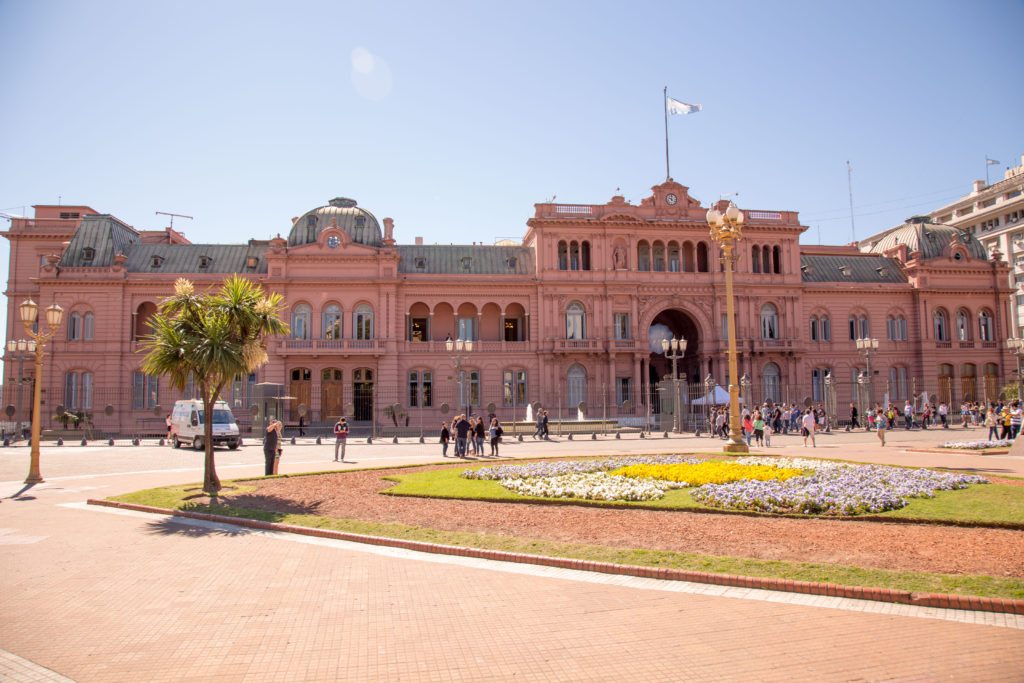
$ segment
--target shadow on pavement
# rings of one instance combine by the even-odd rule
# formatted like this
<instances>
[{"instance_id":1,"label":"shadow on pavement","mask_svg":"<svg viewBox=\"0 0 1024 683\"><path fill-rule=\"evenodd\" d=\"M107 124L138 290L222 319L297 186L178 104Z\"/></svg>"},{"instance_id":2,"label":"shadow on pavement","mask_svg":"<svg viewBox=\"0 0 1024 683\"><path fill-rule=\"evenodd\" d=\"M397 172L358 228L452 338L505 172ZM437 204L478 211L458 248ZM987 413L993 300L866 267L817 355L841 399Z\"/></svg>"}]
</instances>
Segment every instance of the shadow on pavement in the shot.
<instances>
[{"instance_id":1,"label":"shadow on pavement","mask_svg":"<svg viewBox=\"0 0 1024 683\"><path fill-rule=\"evenodd\" d=\"M258 531L242 527L234 528L222 528L202 526L194 526L195 522L186 518L169 518L158 521L148 523L146 528L149 534L157 535L194 537L193 538L213 536L229 537L244 536Z\"/></svg>"}]
</instances>

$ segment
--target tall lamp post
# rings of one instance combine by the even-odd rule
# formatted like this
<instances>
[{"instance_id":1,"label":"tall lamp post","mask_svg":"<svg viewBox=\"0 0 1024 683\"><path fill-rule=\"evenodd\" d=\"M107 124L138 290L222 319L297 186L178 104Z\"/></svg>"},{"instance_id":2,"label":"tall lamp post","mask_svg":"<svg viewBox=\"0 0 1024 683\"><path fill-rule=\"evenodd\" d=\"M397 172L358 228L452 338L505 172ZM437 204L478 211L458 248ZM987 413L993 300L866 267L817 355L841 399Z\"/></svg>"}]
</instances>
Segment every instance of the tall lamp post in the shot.
<instances>
[{"instance_id":1,"label":"tall lamp post","mask_svg":"<svg viewBox=\"0 0 1024 683\"><path fill-rule=\"evenodd\" d=\"M870 356L879 349L879 342L877 338L869 338L865 337L856 339L856 346L858 350L865 358L865 371L863 385L866 389L866 407L867 411L873 410L872 384L872 377L870 365ZM868 426L867 417L867 413L862 410L862 417L864 418L866 427Z\"/></svg>"},{"instance_id":2,"label":"tall lamp post","mask_svg":"<svg viewBox=\"0 0 1024 683\"><path fill-rule=\"evenodd\" d=\"M35 370L34 393L31 439L30 470L25 482L30 485L44 482L40 472L41 407L42 374L45 345L55 334L62 321L63 309L55 303L45 309L45 315L49 330L43 333L40 325L36 325L38 318L38 306L31 298L19 304L19 315L26 332L35 342ZM34 326L40 331L33 331Z\"/></svg>"},{"instance_id":3,"label":"tall lamp post","mask_svg":"<svg viewBox=\"0 0 1024 683\"><path fill-rule=\"evenodd\" d=\"M21 428L22 416L22 387L24 383L24 374L23 369L25 360L34 357L36 346L35 340L17 339L19 340L8 340L7 345L8 357L18 361L18 376L15 403L15 429L14 440L21 437L23 433Z\"/></svg>"},{"instance_id":4,"label":"tall lamp post","mask_svg":"<svg viewBox=\"0 0 1024 683\"><path fill-rule=\"evenodd\" d=\"M445 341L445 347L448 353L455 353L452 358L457 375L457 379L459 390L459 396L460 410L462 410L462 402L465 397L464 390L464 374L463 363L467 356L463 356L463 352L471 353L473 349L473 341L458 339L453 341L450 338ZM468 409L464 412L468 415L469 411Z\"/></svg>"},{"instance_id":5,"label":"tall lamp post","mask_svg":"<svg viewBox=\"0 0 1024 683\"><path fill-rule=\"evenodd\" d=\"M742 437L740 430L738 372L736 341L736 329L733 290L733 268L736 256L734 251L735 243L742 238L743 214L731 201L729 206L724 213L713 208L708 211L706 216L710 229L711 238L718 243L721 248L726 284L727 325L730 408L730 436L722 450L727 453L748 453L749 449Z\"/></svg>"},{"instance_id":6,"label":"tall lamp post","mask_svg":"<svg viewBox=\"0 0 1024 683\"><path fill-rule=\"evenodd\" d=\"M712 423L710 402L714 400L714 390L716 386L716 381L710 372L704 380L706 392L704 400L706 423L710 434L714 434L714 426Z\"/></svg>"},{"instance_id":7,"label":"tall lamp post","mask_svg":"<svg viewBox=\"0 0 1024 683\"><path fill-rule=\"evenodd\" d=\"M1024 338L1007 338L1006 345L1010 352L1014 354L1016 358L1017 368L1017 399L1024 401L1024 395L1022 395L1022 371L1022 356L1024 356Z\"/></svg>"},{"instance_id":8,"label":"tall lamp post","mask_svg":"<svg viewBox=\"0 0 1024 683\"><path fill-rule=\"evenodd\" d=\"M687 342L685 338L677 339L673 337L671 340L662 339L661 344L663 352L666 358L671 360L672 365L673 403L673 433L681 433L680 408L680 398L679 383L677 369L677 361L683 357L687 346Z\"/></svg>"}]
</instances>

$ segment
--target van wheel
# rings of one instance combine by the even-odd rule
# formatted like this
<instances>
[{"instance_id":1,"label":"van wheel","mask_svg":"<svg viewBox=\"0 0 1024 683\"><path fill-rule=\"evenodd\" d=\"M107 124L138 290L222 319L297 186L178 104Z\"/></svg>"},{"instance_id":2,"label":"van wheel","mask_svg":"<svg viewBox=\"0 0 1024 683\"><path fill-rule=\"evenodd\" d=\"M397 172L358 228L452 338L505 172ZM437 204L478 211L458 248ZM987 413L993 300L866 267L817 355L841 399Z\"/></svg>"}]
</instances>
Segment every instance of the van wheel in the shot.
<instances>
[{"instance_id":1,"label":"van wheel","mask_svg":"<svg viewBox=\"0 0 1024 683\"><path fill-rule=\"evenodd\" d=\"M239 442L237 441L233 441L229 442L228 446L230 450L237 450L239 446Z\"/></svg>"},{"instance_id":2,"label":"van wheel","mask_svg":"<svg viewBox=\"0 0 1024 683\"><path fill-rule=\"evenodd\" d=\"M176 449L180 449L182 445L181 441L175 436L174 438L173 436L173 447Z\"/></svg>"},{"instance_id":3,"label":"van wheel","mask_svg":"<svg viewBox=\"0 0 1024 683\"><path fill-rule=\"evenodd\" d=\"M198 451L203 449L203 441L201 437L195 437L192 444L194 449Z\"/></svg>"}]
</instances>

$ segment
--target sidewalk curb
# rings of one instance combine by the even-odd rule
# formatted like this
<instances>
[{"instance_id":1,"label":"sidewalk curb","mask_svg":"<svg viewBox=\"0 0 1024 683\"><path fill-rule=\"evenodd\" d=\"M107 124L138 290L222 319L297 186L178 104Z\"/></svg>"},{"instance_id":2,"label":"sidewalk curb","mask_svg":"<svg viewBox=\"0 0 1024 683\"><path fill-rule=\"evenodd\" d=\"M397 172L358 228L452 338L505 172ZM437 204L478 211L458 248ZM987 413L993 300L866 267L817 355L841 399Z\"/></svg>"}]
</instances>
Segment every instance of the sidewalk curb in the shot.
<instances>
[{"instance_id":1,"label":"sidewalk curb","mask_svg":"<svg viewBox=\"0 0 1024 683\"><path fill-rule=\"evenodd\" d=\"M168 509L99 499L88 499L86 504L231 524L238 526L432 553L604 573L639 577L808 594L930 607L1024 615L1024 600L993 598L952 594L920 593L891 589L851 586L794 580L719 574L687 570L629 565L533 555L495 550L453 546L321 529L235 517Z\"/></svg>"}]
</instances>

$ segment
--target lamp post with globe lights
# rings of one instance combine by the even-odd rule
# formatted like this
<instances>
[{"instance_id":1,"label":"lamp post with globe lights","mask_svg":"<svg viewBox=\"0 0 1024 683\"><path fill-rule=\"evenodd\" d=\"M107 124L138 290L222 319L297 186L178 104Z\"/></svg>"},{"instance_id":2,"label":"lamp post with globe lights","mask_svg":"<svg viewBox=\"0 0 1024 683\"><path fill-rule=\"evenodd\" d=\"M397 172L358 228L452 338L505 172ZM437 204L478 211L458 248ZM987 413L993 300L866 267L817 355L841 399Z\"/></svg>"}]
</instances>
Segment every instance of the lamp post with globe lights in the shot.
<instances>
[{"instance_id":1,"label":"lamp post with globe lights","mask_svg":"<svg viewBox=\"0 0 1024 683\"><path fill-rule=\"evenodd\" d=\"M16 395L14 409L15 430L12 441L23 437L22 424L22 387L25 381L23 369L25 360L34 357L36 346L35 340L17 339L19 340L9 340L7 344L8 358L18 361L18 374Z\"/></svg>"},{"instance_id":2,"label":"lamp post with globe lights","mask_svg":"<svg viewBox=\"0 0 1024 683\"><path fill-rule=\"evenodd\" d=\"M688 341L684 338L677 339L673 337L671 340L663 339L661 341L662 351L666 358L671 360L672 366L673 404L673 432L677 434L681 432L680 410L681 406L678 375L677 370L677 361L684 356Z\"/></svg>"},{"instance_id":3,"label":"lamp post with globe lights","mask_svg":"<svg viewBox=\"0 0 1024 683\"><path fill-rule=\"evenodd\" d=\"M1017 399L1024 402L1024 395L1022 395L1022 383L1024 383L1024 378L1022 378L1022 356L1024 356L1024 338L1007 338L1006 343L1008 350L1015 355L1017 367Z\"/></svg>"},{"instance_id":4,"label":"lamp post with globe lights","mask_svg":"<svg viewBox=\"0 0 1024 683\"><path fill-rule=\"evenodd\" d=\"M465 397L464 390L464 374L463 363L467 356L463 356L463 352L471 353L473 349L473 341L459 339L455 340L449 339L445 339L445 348L448 353L455 353L452 358L455 368L459 390L459 396L460 410L462 410L461 403ZM465 412L468 416L469 411L468 406Z\"/></svg>"},{"instance_id":5,"label":"lamp post with globe lights","mask_svg":"<svg viewBox=\"0 0 1024 683\"><path fill-rule=\"evenodd\" d=\"M873 410L872 383L872 377L870 365L870 356L879 349L879 342L877 338L869 338L865 337L856 339L856 346L858 350L865 358L865 371L862 384L864 385L866 393L866 408L869 412ZM867 412L862 412L866 427L868 426L867 419Z\"/></svg>"},{"instance_id":6,"label":"lamp post with globe lights","mask_svg":"<svg viewBox=\"0 0 1024 683\"><path fill-rule=\"evenodd\" d=\"M45 315L49 331L42 331L41 326L36 324L38 320L38 305L31 298L19 304L19 317L27 333L35 343L35 369L34 392L31 438L30 471L24 483L32 485L43 482L40 471L41 407L42 373L45 344L54 336L62 321L63 309L55 303L45 309Z\"/></svg>"},{"instance_id":7,"label":"lamp post with globe lights","mask_svg":"<svg viewBox=\"0 0 1024 683\"><path fill-rule=\"evenodd\" d=\"M735 244L742 238L743 214L731 201L725 213L713 208L708 211L706 216L710 229L711 238L721 247L726 286L727 326L730 410L730 438L723 447L723 451L729 453L748 453L749 448L741 437L739 407L738 367L736 343L736 330L733 289L733 267L736 259Z\"/></svg>"}]
</instances>

